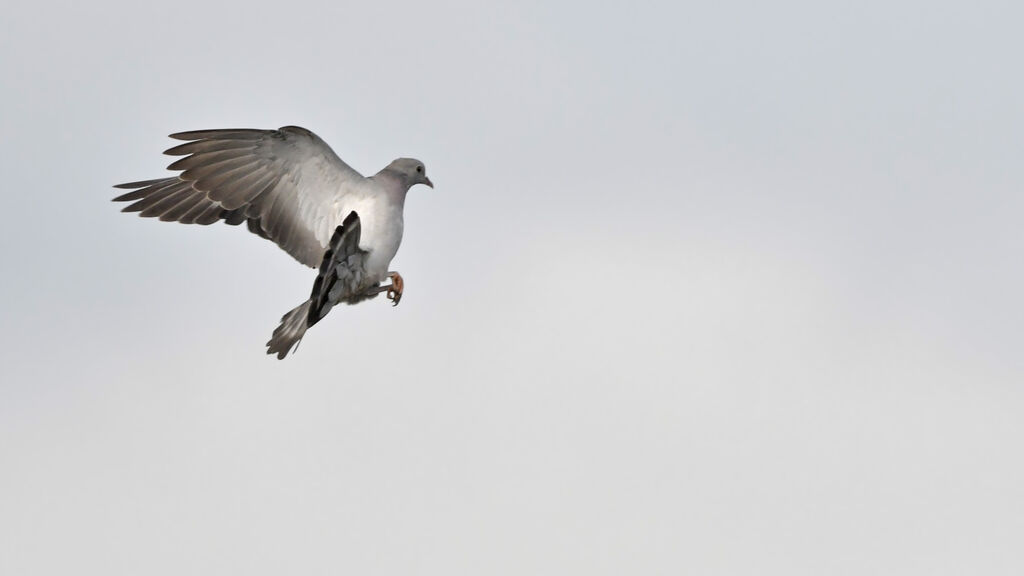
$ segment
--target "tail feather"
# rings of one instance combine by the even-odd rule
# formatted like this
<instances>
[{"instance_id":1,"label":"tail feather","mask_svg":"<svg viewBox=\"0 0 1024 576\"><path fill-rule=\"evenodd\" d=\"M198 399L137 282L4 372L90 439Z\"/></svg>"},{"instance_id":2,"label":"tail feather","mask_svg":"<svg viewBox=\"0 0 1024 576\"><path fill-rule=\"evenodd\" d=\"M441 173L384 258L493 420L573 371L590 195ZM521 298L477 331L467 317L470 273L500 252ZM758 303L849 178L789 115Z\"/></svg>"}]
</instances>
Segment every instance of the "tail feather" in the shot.
<instances>
[{"instance_id":1,"label":"tail feather","mask_svg":"<svg viewBox=\"0 0 1024 576\"><path fill-rule=\"evenodd\" d=\"M308 300L284 315L279 326L274 331L272 337L267 343L268 349L266 354L277 354L279 360L284 358L299 342L308 328L309 309L313 300Z\"/></svg>"}]
</instances>

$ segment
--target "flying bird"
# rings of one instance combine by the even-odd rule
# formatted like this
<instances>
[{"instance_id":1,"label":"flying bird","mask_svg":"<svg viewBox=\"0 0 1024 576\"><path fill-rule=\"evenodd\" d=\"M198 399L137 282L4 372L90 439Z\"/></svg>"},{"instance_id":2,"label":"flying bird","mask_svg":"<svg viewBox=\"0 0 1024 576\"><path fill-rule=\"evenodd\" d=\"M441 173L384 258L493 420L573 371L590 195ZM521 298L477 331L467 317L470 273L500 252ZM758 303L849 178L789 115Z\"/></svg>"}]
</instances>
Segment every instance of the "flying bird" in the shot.
<instances>
[{"instance_id":1,"label":"flying bird","mask_svg":"<svg viewBox=\"0 0 1024 576\"><path fill-rule=\"evenodd\" d=\"M284 315L266 347L281 360L296 346L308 329L324 317L336 303L354 304L384 293L394 306L400 302L405 285L400 273L388 270L402 240L404 203L409 188L420 183L434 188L420 160L399 157L373 176L364 177L340 159L324 141L307 129L290 125L277 130L235 129L203 130L170 134L171 138L187 142L165 150L165 154L184 157L170 164L167 169L181 172L177 176L115 185L131 191L112 199L117 202L133 202L122 210L177 223L207 225L221 221L233 226L245 223L250 231L273 242L298 261L318 270L310 298Z\"/></svg>"}]
</instances>

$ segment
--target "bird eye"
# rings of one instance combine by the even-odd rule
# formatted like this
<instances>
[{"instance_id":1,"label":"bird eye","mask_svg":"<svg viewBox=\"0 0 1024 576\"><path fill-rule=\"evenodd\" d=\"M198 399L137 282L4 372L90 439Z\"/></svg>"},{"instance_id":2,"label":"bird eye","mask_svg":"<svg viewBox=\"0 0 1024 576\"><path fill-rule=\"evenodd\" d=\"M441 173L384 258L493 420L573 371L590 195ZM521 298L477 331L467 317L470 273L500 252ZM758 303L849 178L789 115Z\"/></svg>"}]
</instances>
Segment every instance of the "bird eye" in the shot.
<instances>
[{"instance_id":1,"label":"bird eye","mask_svg":"<svg viewBox=\"0 0 1024 576\"><path fill-rule=\"evenodd\" d=\"M423 171L423 166L418 166L417 165L416 170L418 173L422 173Z\"/></svg>"}]
</instances>

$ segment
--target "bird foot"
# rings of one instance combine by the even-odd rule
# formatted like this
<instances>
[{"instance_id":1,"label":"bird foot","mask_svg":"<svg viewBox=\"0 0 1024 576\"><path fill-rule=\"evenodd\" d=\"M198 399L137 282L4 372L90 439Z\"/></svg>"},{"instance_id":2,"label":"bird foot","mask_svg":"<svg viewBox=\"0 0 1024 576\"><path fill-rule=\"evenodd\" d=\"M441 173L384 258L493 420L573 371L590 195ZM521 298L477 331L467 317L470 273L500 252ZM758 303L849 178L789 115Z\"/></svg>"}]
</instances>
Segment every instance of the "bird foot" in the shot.
<instances>
[{"instance_id":1,"label":"bird foot","mask_svg":"<svg viewBox=\"0 0 1024 576\"><path fill-rule=\"evenodd\" d=\"M399 303L403 294L404 288L404 281L401 275L396 272L389 272L389 276L391 279L391 283L387 288L386 297L393 302L392 306L397 306Z\"/></svg>"}]
</instances>

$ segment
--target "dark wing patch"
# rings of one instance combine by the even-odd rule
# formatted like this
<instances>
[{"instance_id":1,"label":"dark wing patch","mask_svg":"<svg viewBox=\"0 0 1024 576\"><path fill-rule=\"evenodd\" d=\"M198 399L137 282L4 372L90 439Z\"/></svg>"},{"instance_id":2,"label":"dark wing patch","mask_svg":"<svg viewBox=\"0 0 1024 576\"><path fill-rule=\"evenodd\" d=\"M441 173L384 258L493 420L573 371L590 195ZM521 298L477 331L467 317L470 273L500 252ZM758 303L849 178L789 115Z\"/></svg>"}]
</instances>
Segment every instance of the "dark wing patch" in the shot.
<instances>
[{"instance_id":1,"label":"dark wing patch","mask_svg":"<svg viewBox=\"0 0 1024 576\"><path fill-rule=\"evenodd\" d=\"M308 328L314 325L328 313L335 303L342 302L350 304L375 297L376 293L367 295L365 291L371 287L363 285L363 261L367 252L359 248L361 224L357 212L350 212L342 224L336 228L321 261L318 275L314 282L310 298L284 315L267 344L267 353L282 359L297 346Z\"/></svg>"},{"instance_id":2,"label":"dark wing patch","mask_svg":"<svg viewBox=\"0 0 1024 576\"><path fill-rule=\"evenodd\" d=\"M364 259L367 252L359 248L361 225L358 214L351 211L341 225L337 227L331 239L328 250L324 253L317 277L313 286L307 326L312 326L326 315L335 303L344 302L350 304L375 297L376 294L367 295L366 290L371 287L364 285Z\"/></svg>"}]
</instances>

